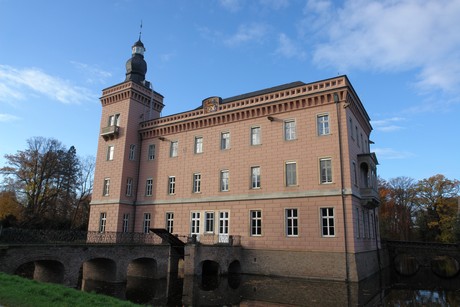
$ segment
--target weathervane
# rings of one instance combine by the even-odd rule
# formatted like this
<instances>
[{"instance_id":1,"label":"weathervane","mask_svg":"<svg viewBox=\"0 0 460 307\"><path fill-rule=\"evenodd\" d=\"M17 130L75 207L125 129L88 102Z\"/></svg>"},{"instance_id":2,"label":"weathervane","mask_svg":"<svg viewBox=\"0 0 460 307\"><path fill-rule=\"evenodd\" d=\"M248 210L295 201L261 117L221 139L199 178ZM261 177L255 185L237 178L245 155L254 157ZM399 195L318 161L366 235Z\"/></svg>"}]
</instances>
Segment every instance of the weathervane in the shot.
<instances>
[{"instance_id":1,"label":"weathervane","mask_svg":"<svg viewBox=\"0 0 460 307\"><path fill-rule=\"evenodd\" d=\"M139 38L139 42L141 40L142 30L142 21L141 19L140 27Z\"/></svg>"}]
</instances>

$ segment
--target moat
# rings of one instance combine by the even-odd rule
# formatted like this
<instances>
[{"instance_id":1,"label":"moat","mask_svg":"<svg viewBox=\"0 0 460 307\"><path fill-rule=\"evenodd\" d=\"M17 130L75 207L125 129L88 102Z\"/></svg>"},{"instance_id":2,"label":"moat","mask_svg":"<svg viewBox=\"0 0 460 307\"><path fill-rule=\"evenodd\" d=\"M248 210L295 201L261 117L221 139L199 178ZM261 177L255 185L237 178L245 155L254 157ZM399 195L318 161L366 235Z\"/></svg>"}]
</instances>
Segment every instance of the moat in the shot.
<instances>
[{"instance_id":1,"label":"moat","mask_svg":"<svg viewBox=\"0 0 460 307\"><path fill-rule=\"evenodd\" d=\"M159 279L128 278L127 283L117 284L89 281L84 282L84 291L93 291L106 294L143 305L162 306L273 306L460 306L460 276L447 279L436 276L429 270L421 270L415 275L408 277L404 277L389 269L358 283L347 283L343 282L257 276L251 275L231 275L223 277L212 276Z\"/></svg>"}]
</instances>

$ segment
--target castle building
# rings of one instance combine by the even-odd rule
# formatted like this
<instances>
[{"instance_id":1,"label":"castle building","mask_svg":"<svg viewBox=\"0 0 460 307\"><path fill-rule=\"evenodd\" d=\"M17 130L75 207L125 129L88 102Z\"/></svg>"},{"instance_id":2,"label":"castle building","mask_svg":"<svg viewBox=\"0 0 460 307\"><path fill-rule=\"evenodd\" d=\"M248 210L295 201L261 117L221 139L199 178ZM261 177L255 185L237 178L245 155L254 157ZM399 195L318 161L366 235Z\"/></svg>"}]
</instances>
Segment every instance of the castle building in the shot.
<instances>
[{"instance_id":1,"label":"castle building","mask_svg":"<svg viewBox=\"0 0 460 307\"><path fill-rule=\"evenodd\" d=\"M358 281L379 270L378 194L376 180L377 157L370 150L371 126L369 116L346 75L308 83L294 82L227 98L213 96L205 99L193 109L169 116L161 116L164 97L153 89L145 79L147 66L143 56L145 49L140 39L132 48L132 57L126 62L126 81L103 90L101 125L88 230L98 232L124 232L147 233L153 228L163 228L175 235L193 237L202 244L227 243L233 238L238 238L242 249L241 271L245 273Z\"/></svg>"}]
</instances>

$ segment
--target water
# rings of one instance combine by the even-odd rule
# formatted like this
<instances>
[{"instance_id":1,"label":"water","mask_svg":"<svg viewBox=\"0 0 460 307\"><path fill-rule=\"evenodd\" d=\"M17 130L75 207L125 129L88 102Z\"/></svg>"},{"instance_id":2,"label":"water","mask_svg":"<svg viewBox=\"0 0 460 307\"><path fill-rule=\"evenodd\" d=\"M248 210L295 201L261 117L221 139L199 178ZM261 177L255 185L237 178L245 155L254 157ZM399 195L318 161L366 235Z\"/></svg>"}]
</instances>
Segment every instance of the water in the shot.
<instances>
[{"instance_id":1,"label":"water","mask_svg":"<svg viewBox=\"0 0 460 307\"><path fill-rule=\"evenodd\" d=\"M352 283L285 278L280 278L244 275L232 275L225 277L212 276L179 278L172 276L167 279L155 280L129 277L126 284L114 284L91 281L84 281L82 287L84 291L93 291L110 295L144 305L161 306L298 306L460 306L460 277L448 279L443 279L433 274L428 270L421 270L416 275L409 277L402 277L391 271L387 270L359 283Z\"/></svg>"}]
</instances>

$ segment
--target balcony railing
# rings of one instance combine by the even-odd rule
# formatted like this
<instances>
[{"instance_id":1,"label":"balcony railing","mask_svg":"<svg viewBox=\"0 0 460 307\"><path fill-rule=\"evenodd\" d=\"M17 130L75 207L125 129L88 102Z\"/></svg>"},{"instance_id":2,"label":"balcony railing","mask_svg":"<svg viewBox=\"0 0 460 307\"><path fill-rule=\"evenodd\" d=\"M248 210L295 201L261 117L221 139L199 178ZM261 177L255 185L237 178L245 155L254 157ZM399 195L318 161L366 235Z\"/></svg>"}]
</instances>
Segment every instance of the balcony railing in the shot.
<instances>
[{"instance_id":1,"label":"balcony railing","mask_svg":"<svg viewBox=\"0 0 460 307\"><path fill-rule=\"evenodd\" d=\"M111 126L103 127L101 130L101 136L105 138L103 139L111 139L117 137L119 133L119 126L113 125Z\"/></svg>"},{"instance_id":2,"label":"balcony railing","mask_svg":"<svg viewBox=\"0 0 460 307\"><path fill-rule=\"evenodd\" d=\"M232 235L212 234L199 234L195 235L188 236L187 243L195 244L197 243L205 245L219 245L236 246L240 246L241 244L241 236L237 235Z\"/></svg>"}]
</instances>

